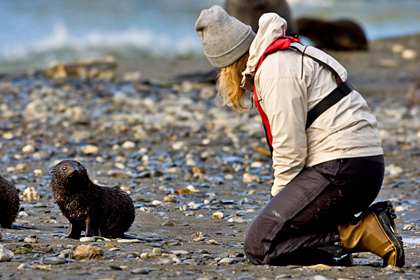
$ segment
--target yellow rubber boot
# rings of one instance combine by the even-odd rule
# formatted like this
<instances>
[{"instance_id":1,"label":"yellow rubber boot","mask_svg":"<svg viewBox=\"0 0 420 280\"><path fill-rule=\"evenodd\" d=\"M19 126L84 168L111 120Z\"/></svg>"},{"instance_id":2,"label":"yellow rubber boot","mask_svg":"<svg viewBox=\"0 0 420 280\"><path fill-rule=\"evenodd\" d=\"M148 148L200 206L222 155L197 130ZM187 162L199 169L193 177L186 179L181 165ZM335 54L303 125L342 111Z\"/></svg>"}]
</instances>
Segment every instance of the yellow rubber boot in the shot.
<instances>
[{"instance_id":1,"label":"yellow rubber boot","mask_svg":"<svg viewBox=\"0 0 420 280\"><path fill-rule=\"evenodd\" d=\"M401 237L399 236L395 226L394 220L396 216L390 201L381 201L370 206L368 210L363 213L357 221L357 223L352 223L340 224L338 228L343 248L344 249L349 252L363 252L367 251L375 254L381 257L384 261L383 266L391 265L401 267L403 267L405 261L403 245Z\"/></svg>"}]
</instances>

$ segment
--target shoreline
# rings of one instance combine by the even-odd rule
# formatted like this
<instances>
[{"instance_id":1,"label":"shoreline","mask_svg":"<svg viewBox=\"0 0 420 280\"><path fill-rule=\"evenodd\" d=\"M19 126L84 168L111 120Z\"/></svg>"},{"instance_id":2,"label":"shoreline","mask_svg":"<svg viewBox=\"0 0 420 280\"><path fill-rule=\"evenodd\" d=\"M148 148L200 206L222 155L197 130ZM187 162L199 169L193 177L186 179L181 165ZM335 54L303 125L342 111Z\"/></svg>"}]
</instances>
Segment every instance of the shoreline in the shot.
<instances>
[{"instance_id":1,"label":"shoreline","mask_svg":"<svg viewBox=\"0 0 420 280\"><path fill-rule=\"evenodd\" d=\"M399 37L394 37L369 41L369 50L364 52L359 51L347 52L342 52L326 50L325 51L339 61L348 70L349 78L355 88L359 90L364 96L381 97L391 97L399 99L405 98L406 93L411 86L420 80L418 63L420 58L420 33L416 33ZM144 78L166 81L177 75L184 74L191 74L210 71L213 68L204 55L200 56L155 60L147 59L130 63L118 62L118 77L122 77L125 73L136 72L140 72ZM394 52L400 47L403 50L409 49L414 51L418 56L414 59L405 59L401 57L401 53Z\"/></svg>"},{"instance_id":2,"label":"shoreline","mask_svg":"<svg viewBox=\"0 0 420 280\"><path fill-rule=\"evenodd\" d=\"M404 98L409 88L418 83L420 79L418 63L420 60L420 33L416 33L398 37L394 37L372 40L369 41L369 47L368 51L352 51L348 52L325 50L324 51L336 59L347 69L349 78L354 87L364 95L376 97L391 97L399 99ZM213 68L204 55L192 54L188 56L161 58L143 57L138 59L126 60L116 60L117 65L116 76L117 80L123 79L126 74L136 74L135 76L147 79L168 82L178 75L192 75L211 71ZM21 70L1 71L0 74L21 73L31 73L49 68L46 64L45 67L23 69ZM410 50L417 56L414 58L406 59L402 58L401 52L405 50Z\"/></svg>"}]
</instances>

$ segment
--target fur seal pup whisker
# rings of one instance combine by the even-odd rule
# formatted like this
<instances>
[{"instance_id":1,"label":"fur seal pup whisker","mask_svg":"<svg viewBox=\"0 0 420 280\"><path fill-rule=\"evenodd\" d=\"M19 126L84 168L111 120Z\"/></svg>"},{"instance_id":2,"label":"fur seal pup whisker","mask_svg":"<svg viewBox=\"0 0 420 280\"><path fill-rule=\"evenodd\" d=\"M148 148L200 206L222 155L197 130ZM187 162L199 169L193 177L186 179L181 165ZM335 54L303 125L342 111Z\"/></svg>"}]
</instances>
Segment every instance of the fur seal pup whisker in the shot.
<instances>
[{"instance_id":1,"label":"fur seal pup whisker","mask_svg":"<svg viewBox=\"0 0 420 280\"><path fill-rule=\"evenodd\" d=\"M16 220L18 213L20 207L19 192L14 184L4 178L0 174L0 227L7 228L11 228L13 222Z\"/></svg>"},{"instance_id":2,"label":"fur seal pup whisker","mask_svg":"<svg viewBox=\"0 0 420 280\"><path fill-rule=\"evenodd\" d=\"M135 217L135 211L133 202L128 194L119 189L104 186L100 186L92 182L89 177L86 168L80 163L74 160L63 160L56 165L52 171L52 179L51 184L55 199L62 213L70 221L70 232L68 237L78 239L84 230L86 236L122 237L129 228L133 222Z\"/></svg>"}]
</instances>

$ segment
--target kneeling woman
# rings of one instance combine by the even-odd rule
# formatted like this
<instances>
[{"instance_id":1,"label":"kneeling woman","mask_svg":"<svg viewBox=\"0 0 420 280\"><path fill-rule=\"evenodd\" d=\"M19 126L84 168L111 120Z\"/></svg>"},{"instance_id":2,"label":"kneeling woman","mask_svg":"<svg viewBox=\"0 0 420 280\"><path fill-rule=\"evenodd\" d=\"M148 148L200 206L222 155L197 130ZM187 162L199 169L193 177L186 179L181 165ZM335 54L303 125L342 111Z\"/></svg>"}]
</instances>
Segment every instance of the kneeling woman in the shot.
<instances>
[{"instance_id":1,"label":"kneeling woman","mask_svg":"<svg viewBox=\"0 0 420 280\"><path fill-rule=\"evenodd\" d=\"M404 266L404 253L401 239L397 234L394 222L395 215L389 201L372 204L379 192L384 177L384 159L376 121L363 97L347 82L347 72L335 59L318 49L300 44L298 37L285 37L287 22L275 13L265 14L259 19L259 31L255 35L250 27L230 16L218 5L201 12L195 27L203 45L205 54L213 66L222 68L218 83L220 96L226 104L241 112L246 109L242 102L246 90L253 90L255 102L263 121L272 155L275 180L271 190L272 198L253 223L247 235L244 247L247 256L254 264L270 264L274 265L324 263L337 265L336 258L356 252L369 251L383 258L385 265Z\"/></svg>"}]
</instances>

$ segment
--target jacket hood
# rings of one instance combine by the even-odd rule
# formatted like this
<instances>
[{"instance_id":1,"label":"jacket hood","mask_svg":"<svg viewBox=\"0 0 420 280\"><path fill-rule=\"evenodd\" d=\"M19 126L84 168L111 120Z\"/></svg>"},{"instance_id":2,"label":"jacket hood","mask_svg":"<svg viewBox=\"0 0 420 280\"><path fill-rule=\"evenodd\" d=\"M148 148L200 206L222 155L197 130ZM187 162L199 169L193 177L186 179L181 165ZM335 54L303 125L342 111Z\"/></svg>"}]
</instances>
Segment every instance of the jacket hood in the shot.
<instances>
[{"instance_id":1,"label":"jacket hood","mask_svg":"<svg viewBox=\"0 0 420 280\"><path fill-rule=\"evenodd\" d=\"M275 13L266 13L261 16L259 20L259 28L255 38L252 43L250 47L249 53L249 57L245 71L242 74L245 76L254 76L255 70L262 55L267 48L277 39L286 35L287 25L287 21Z\"/></svg>"}]
</instances>

